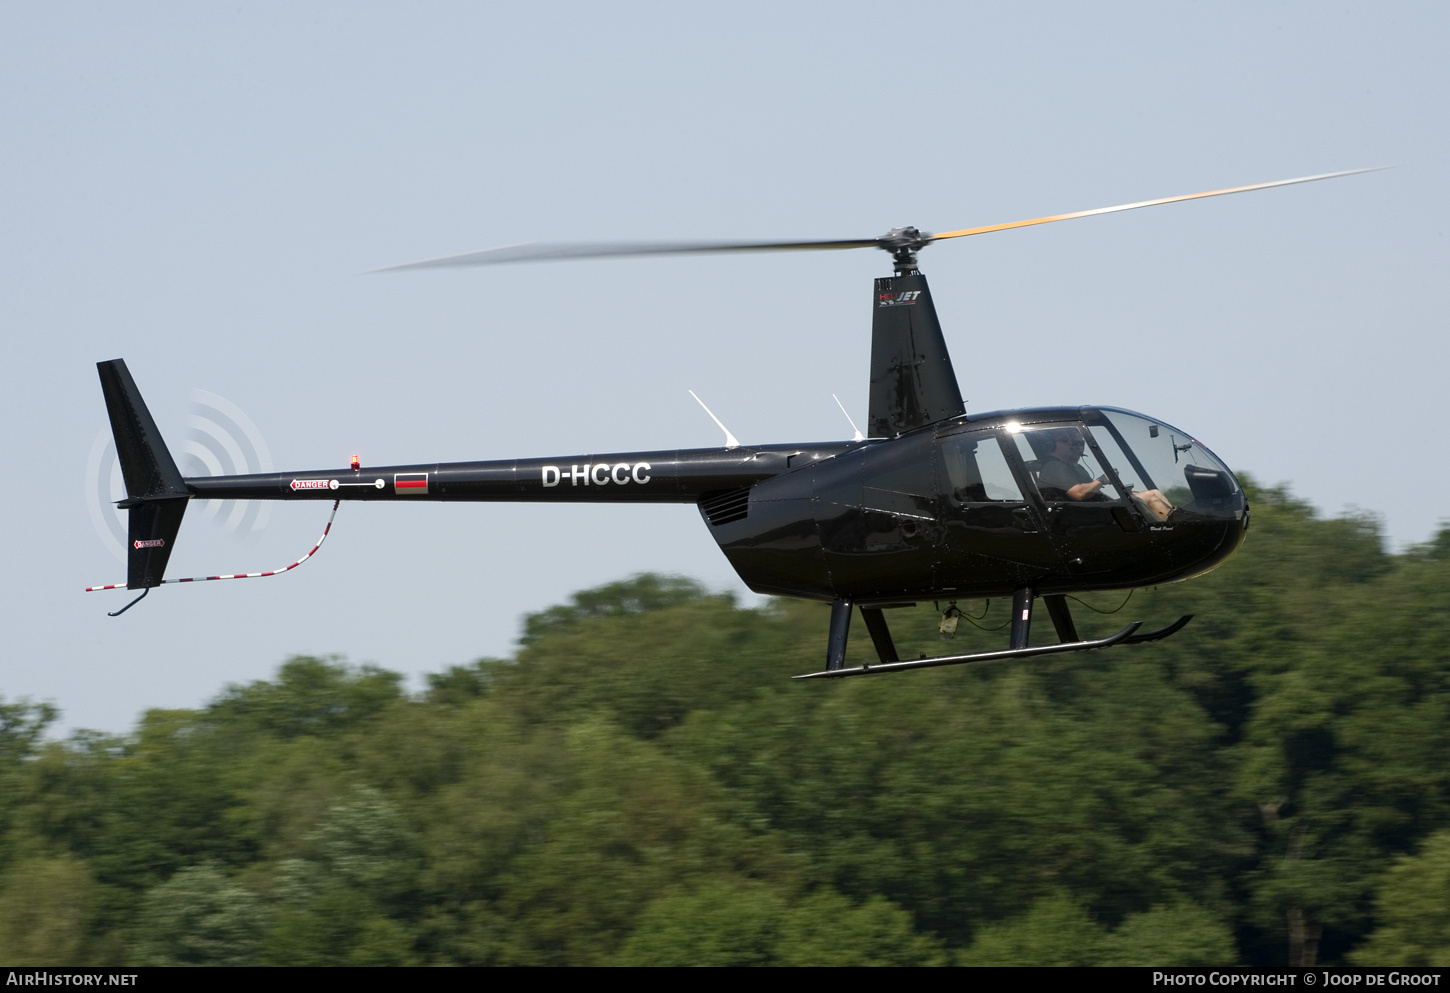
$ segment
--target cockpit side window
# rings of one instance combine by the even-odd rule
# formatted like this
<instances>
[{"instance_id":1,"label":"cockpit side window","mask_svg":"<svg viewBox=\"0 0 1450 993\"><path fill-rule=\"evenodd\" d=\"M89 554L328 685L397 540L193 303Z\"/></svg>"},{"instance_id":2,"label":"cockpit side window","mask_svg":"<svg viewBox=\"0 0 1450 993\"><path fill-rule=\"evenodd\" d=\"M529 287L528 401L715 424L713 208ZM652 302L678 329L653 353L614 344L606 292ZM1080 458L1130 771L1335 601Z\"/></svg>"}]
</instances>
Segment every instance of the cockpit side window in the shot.
<instances>
[{"instance_id":1,"label":"cockpit side window","mask_svg":"<svg viewBox=\"0 0 1450 993\"><path fill-rule=\"evenodd\" d=\"M1121 496L1111 481L1096 486L1093 481L1105 476L1104 455L1089 442L1078 424L1055 425L1007 427L1016 443L1019 454L1044 501L1051 503L1074 501L1103 502L1117 499ZM1088 485L1091 490L1074 497L1069 493Z\"/></svg>"},{"instance_id":2,"label":"cockpit side window","mask_svg":"<svg viewBox=\"0 0 1450 993\"><path fill-rule=\"evenodd\" d=\"M1127 411L1106 408L1085 412L1094 437L1106 451L1111 446L1121 450L1124 462L1116 465L1126 484L1136 489L1160 491L1173 520L1211 517L1231 517L1242 510L1243 499L1236 481L1227 467L1189 435L1169 425ZM1116 462L1117 456L1109 452L1107 457Z\"/></svg>"},{"instance_id":3,"label":"cockpit side window","mask_svg":"<svg viewBox=\"0 0 1450 993\"><path fill-rule=\"evenodd\" d=\"M1113 469L1126 487L1146 489L1153 488L1153 481L1134 459L1121 448L1116 437L1102 425L1091 425L1090 430L1092 439L1107 465ZM1136 481L1133 476L1139 477Z\"/></svg>"},{"instance_id":4,"label":"cockpit side window","mask_svg":"<svg viewBox=\"0 0 1450 993\"><path fill-rule=\"evenodd\" d=\"M982 432L949 436L941 441L942 464L945 471L947 495L955 503L1022 502L1023 496L1003 453L998 438L993 434Z\"/></svg>"}]
</instances>

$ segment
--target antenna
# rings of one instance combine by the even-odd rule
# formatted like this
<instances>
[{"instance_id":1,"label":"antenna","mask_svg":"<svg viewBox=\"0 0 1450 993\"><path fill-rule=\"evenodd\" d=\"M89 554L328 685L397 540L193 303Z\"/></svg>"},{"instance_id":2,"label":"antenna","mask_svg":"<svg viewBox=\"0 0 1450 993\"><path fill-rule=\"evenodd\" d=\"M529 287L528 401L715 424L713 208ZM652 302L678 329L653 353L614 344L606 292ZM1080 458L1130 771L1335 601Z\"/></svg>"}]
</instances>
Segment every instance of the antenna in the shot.
<instances>
[{"instance_id":1,"label":"antenna","mask_svg":"<svg viewBox=\"0 0 1450 993\"><path fill-rule=\"evenodd\" d=\"M705 411L710 418L715 422L726 435L726 449L733 449L739 447L740 443L738 441L724 425L692 390L687 390L690 394Z\"/></svg>"},{"instance_id":2,"label":"antenna","mask_svg":"<svg viewBox=\"0 0 1450 993\"><path fill-rule=\"evenodd\" d=\"M837 396L833 392L832 397L837 403L843 414L851 425L854 433L853 442L860 442L866 440L861 433Z\"/></svg>"}]
</instances>

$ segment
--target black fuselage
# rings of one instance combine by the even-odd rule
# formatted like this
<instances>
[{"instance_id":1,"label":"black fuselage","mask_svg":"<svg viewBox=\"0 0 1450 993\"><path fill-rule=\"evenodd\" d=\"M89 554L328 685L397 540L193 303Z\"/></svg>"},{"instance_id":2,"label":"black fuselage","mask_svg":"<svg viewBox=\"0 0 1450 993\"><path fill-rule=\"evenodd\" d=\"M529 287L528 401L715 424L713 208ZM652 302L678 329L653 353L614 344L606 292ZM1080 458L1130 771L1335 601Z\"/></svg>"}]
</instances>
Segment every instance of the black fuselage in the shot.
<instances>
[{"instance_id":1,"label":"black fuselage","mask_svg":"<svg viewBox=\"0 0 1450 993\"><path fill-rule=\"evenodd\" d=\"M1034 463L1008 442L1012 428L1027 435L1038 425L1089 427L1107 420L1095 408L1052 408L952 418L887 440L585 455L556 458L427 464L185 479L192 498L512 502L693 503L743 581L756 592L861 603L1005 596L1028 585L1041 594L1139 587L1184 579L1211 569L1237 549L1247 525L1247 502L1227 470L1216 470L1167 521L1159 521L1124 490L1121 498L1075 502L1036 484ZM994 493L952 477L962 438L970 440L972 452L997 451L1011 479ZM1143 477L1143 466L1123 472Z\"/></svg>"}]
</instances>

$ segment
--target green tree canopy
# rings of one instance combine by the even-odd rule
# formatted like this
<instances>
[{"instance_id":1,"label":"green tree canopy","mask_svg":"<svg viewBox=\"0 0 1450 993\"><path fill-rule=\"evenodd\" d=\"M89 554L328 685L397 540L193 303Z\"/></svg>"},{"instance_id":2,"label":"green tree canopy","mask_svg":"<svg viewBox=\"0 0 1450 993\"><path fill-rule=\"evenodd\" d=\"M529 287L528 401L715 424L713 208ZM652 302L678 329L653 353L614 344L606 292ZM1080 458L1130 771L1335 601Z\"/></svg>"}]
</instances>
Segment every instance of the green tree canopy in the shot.
<instances>
[{"instance_id":1,"label":"green tree canopy","mask_svg":"<svg viewBox=\"0 0 1450 993\"><path fill-rule=\"evenodd\" d=\"M1250 965L1441 962L1450 913L1450 529L1399 556L1384 552L1375 521L1362 515L1326 520L1283 490L1251 487L1254 527L1241 553L1207 577L1133 595L1081 596L1073 607L1084 636L1107 634L1132 617L1155 627L1191 611L1195 622L1169 641L1084 655L835 681L790 681L821 666L829 611L825 604L778 600L750 610L678 577L638 576L584 592L526 619L518 652L442 671L411 697L397 674L332 658L292 657L270 679L228 687L204 708L150 711L128 735L44 740L54 707L0 702L0 955L35 963L522 964L1033 964ZM939 603L887 614L903 656L1000 648L1004 604L969 604L954 643L938 636ZM873 648L858 628L848 658L869 661Z\"/></svg>"}]
</instances>

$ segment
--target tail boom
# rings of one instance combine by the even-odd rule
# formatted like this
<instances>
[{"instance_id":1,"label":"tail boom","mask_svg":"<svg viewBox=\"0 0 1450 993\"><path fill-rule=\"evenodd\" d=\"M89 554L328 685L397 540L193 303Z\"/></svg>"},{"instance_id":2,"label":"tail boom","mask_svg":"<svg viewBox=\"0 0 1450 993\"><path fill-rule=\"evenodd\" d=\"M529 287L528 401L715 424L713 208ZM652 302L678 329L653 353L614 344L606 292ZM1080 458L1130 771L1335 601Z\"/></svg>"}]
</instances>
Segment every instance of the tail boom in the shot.
<instances>
[{"instance_id":1,"label":"tail boom","mask_svg":"<svg viewBox=\"0 0 1450 993\"><path fill-rule=\"evenodd\" d=\"M184 481L192 497L211 499L318 499L408 501L662 503L696 503L704 495L746 486L857 447L849 442L585 455L561 458L397 465L368 469L322 470L248 475L188 478Z\"/></svg>"}]
</instances>

